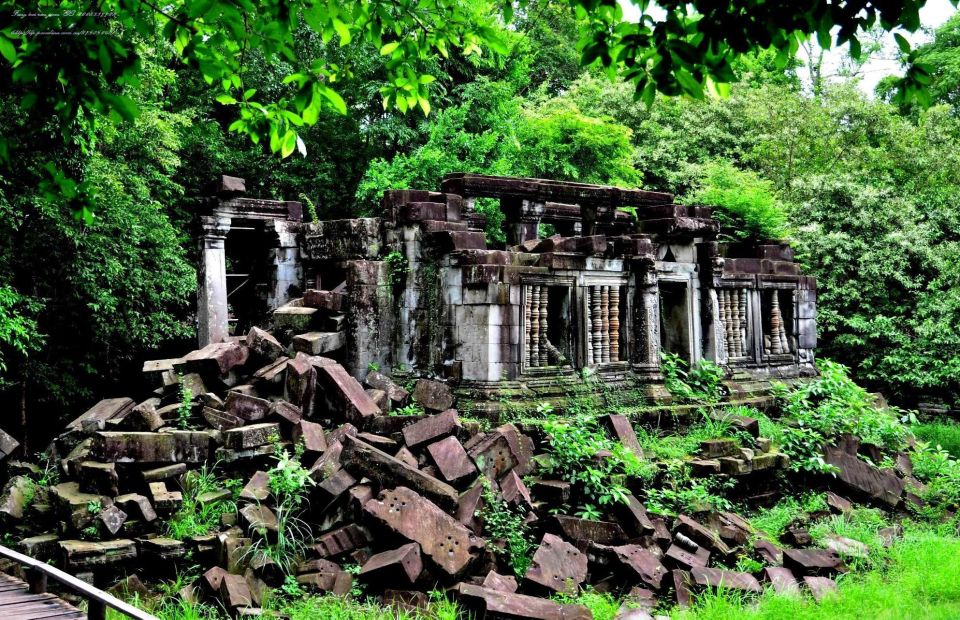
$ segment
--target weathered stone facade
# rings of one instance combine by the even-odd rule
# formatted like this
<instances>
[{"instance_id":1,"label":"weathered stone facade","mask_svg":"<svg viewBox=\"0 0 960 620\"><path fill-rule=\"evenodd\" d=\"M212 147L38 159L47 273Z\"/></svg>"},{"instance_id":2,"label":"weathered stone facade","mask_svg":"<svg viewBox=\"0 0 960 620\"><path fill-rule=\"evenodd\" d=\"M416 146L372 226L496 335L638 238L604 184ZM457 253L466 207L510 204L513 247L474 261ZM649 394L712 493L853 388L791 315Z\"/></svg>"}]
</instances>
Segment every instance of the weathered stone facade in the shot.
<instances>
[{"instance_id":1,"label":"weathered stone facade","mask_svg":"<svg viewBox=\"0 0 960 620\"><path fill-rule=\"evenodd\" d=\"M362 380L373 367L392 375L433 376L450 380L461 394L480 401L506 389L534 398L557 394L588 371L610 384L655 385L660 379L661 352L675 353L693 364L703 358L717 362L732 376L755 381L812 375L816 334L816 285L813 278L801 274L790 247L775 243L748 246L718 242L719 226L708 207L675 205L671 194L558 181L454 174L444 178L439 192L397 189L385 192L380 217L301 223L273 219L280 240L271 285L275 327L308 333L301 341L304 353L336 356L353 376ZM478 200L498 200L505 217L506 249L492 249L483 235L484 217L474 208ZM214 213L258 213L287 204L232 197L217 201ZM543 225L550 225L558 234L539 239Z\"/></svg>"}]
</instances>

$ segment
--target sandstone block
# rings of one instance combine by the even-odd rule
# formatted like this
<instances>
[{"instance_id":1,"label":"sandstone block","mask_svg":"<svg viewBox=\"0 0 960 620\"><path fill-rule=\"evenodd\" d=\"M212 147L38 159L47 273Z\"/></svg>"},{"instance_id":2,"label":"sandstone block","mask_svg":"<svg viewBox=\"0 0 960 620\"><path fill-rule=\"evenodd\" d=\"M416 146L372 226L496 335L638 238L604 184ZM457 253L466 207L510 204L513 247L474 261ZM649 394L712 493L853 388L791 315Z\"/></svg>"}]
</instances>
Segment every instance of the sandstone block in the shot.
<instances>
[{"instance_id":1,"label":"sandstone block","mask_svg":"<svg viewBox=\"0 0 960 620\"><path fill-rule=\"evenodd\" d=\"M577 587L587 578L587 557L571 544L566 542L557 536L548 533L544 535L539 546L534 554L531 565L525 576L526 579L556 592L565 592L572 595L577 591Z\"/></svg>"},{"instance_id":2,"label":"sandstone block","mask_svg":"<svg viewBox=\"0 0 960 620\"><path fill-rule=\"evenodd\" d=\"M441 413L426 417L403 428L402 433L405 445L410 448L414 448L420 445L454 433L461 426L455 409L447 409Z\"/></svg>"},{"instance_id":3,"label":"sandstone block","mask_svg":"<svg viewBox=\"0 0 960 620\"><path fill-rule=\"evenodd\" d=\"M456 586L459 600L464 607L477 613L485 613L490 617L502 618L512 620L592 620L592 613L583 605L562 604L546 599L506 592L465 583L461 583Z\"/></svg>"},{"instance_id":4,"label":"sandstone block","mask_svg":"<svg viewBox=\"0 0 960 620\"><path fill-rule=\"evenodd\" d=\"M408 398L409 393L386 376L376 371L371 371L365 379L365 384L374 389L383 390L394 404L401 404Z\"/></svg>"},{"instance_id":5,"label":"sandstone block","mask_svg":"<svg viewBox=\"0 0 960 620\"><path fill-rule=\"evenodd\" d=\"M72 570L93 568L121 563L136 558L137 550L135 542L129 539L119 539L107 541L96 542L73 540L60 541L59 545L63 556L65 567Z\"/></svg>"},{"instance_id":6,"label":"sandstone block","mask_svg":"<svg viewBox=\"0 0 960 620\"><path fill-rule=\"evenodd\" d=\"M279 342L273 335L266 331L257 327L252 327L246 337L246 345L252 353L264 360L272 362L277 360L284 355L285 351L283 346Z\"/></svg>"},{"instance_id":7,"label":"sandstone block","mask_svg":"<svg viewBox=\"0 0 960 620\"><path fill-rule=\"evenodd\" d=\"M363 442L351 437L345 437L343 441L343 461L346 467L354 472L369 478L385 488L401 485L408 485L446 508L452 508L457 504L458 494L453 487Z\"/></svg>"},{"instance_id":8,"label":"sandstone block","mask_svg":"<svg viewBox=\"0 0 960 620\"><path fill-rule=\"evenodd\" d=\"M313 331L294 336L292 343L295 350L310 355L320 355L336 351L344 347L346 342L346 334L343 332L327 332Z\"/></svg>"},{"instance_id":9,"label":"sandstone block","mask_svg":"<svg viewBox=\"0 0 960 620\"><path fill-rule=\"evenodd\" d=\"M427 446L427 451L443 477L447 481L453 483L477 474L477 469L458 440L451 436L431 444Z\"/></svg>"},{"instance_id":10,"label":"sandstone block","mask_svg":"<svg viewBox=\"0 0 960 620\"><path fill-rule=\"evenodd\" d=\"M318 396L322 393L322 401L326 411L333 416L343 416L348 420L356 422L381 415L380 409L364 391L357 380L348 374L344 368L338 364L322 366L317 369L317 381L322 391L318 391Z\"/></svg>"},{"instance_id":11,"label":"sandstone block","mask_svg":"<svg viewBox=\"0 0 960 620\"><path fill-rule=\"evenodd\" d=\"M359 575L385 584L408 583L412 584L416 581L423 569L420 547L416 542L412 542L395 549L376 554L364 563Z\"/></svg>"},{"instance_id":12,"label":"sandstone block","mask_svg":"<svg viewBox=\"0 0 960 620\"><path fill-rule=\"evenodd\" d=\"M426 409L436 411L443 411L451 408L454 403L454 397L452 392L446 384L441 382L427 379L418 380L414 389L413 396L414 401Z\"/></svg>"},{"instance_id":13,"label":"sandstone block","mask_svg":"<svg viewBox=\"0 0 960 620\"><path fill-rule=\"evenodd\" d=\"M364 506L364 511L406 539L419 543L421 550L442 570L452 577L461 574L475 558L474 551L483 548L483 542L464 526L427 499L403 486L392 489L384 489L378 498L369 500Z\"/></svg>"},{"instance_id":14,"label":"sandstone block","mask_svg":"<svg viewBox=\"0 0 960 620\"><path fill-rule=\"evenodd\" d=\"M223 439L225 447L236 450L243 450L271 444L271 438L280 437L279 426L277 423L260 423L227 430L223 434Z\"/></svg>"}]
</instances>

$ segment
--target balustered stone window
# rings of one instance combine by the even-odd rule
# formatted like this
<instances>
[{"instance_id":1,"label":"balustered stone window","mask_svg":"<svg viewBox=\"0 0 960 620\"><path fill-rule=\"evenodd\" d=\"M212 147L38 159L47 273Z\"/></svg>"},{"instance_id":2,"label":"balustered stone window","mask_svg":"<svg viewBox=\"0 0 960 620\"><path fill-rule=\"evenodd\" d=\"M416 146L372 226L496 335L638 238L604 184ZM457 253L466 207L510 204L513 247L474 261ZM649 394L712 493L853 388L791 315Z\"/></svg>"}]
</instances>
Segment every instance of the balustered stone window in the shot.
<instances>
[{"instance_id":1,"label":"balustered stone window","mask_svg":"<svg viewBox=\"0 0 960 620\"><path fill-rule=\"evenodd\" d=\"M725 350L727 359L734 361L742 360L751 357L750 316L749 290L745 288L725 288L717 290L718 313L722 328L722 345Z\"/></svg>"},{"instance_id":2,"label":"balustered stone window","mask_svg":"<svg viewBox=\"0 0 960 620\"><path fill-rule=\"evenodd\" d=\"M627 357L622 336L622 328L625 324L626 288L619 283L584 286L583 291L585 306L585 364L591 366L626 361Z\"/></svg>"},{"instance_id":3,"label":"balustered stone window","mask_svg":"<svg viewBox=\"0 0 960 620\"><path fill-rule=\"evenodd\" d=\"M763 328L763 353L767 356L793 355L796 351L796 340L794 326L794 291L790 289L770 289L761 291L761 312Z\"/></svg>"},{"instance_id":4,"label":"balustered stone window","mask_svg":"<svg viewBox=\"0 0 960 620\"><path fill-rule=\"evenodd\" d=\"M572 316L572 286L567 284L547 283L530 283L523 286L523 344L521 352L522 370L564 367L571 366L573 362L573 347L577 332Z\"/></svg>"}]
</instances>

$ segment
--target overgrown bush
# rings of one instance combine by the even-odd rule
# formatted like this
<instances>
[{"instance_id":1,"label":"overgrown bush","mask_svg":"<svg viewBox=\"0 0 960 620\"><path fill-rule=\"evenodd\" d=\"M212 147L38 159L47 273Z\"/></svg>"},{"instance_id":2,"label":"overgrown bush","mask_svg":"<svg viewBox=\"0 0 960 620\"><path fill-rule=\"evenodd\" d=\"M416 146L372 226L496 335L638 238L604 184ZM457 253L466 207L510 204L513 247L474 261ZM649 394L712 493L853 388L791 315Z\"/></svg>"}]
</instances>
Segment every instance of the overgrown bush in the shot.
<instances>
[{"instance_id":1,"label":"overgrown bush","mask_svg":"<svg viewBox=\"0 0 960 620\"><path fill-rule=\"evenodd\" d=\"M484 477L480 480L484 486L481 509L478 514L483 524L483 529L489 540L502 540L505 547L491 546L495 553L502 553L518 578L523 578L532 560L533 545L528 525L525 523L523 514L509 505L492 491L489 481Z\"/></svg>"},{"instance_id":2,"label":"overgrown bush","mask_svg":"<svg viewBox=\"0 0 960 620\"><path fill-rule=\"evenodd\" d=\"M598 518L602 513L602 508L618 503L626 503L629 492L624 484L626 477L636 477L650 479L655 471L651 463L643 460L619 443L609 438L593 416L580 414L569 420L547 419L543 425L549 448L549 460L544 472L572 483L582 500L577 513L586 518Z\"/></svg>"},{"instance_id":3,"label":"overgrown bush","mask_svg":"<svg viewBox=\"0 0 960 620\"><path fill-rule=\"evenodd\" d=\"M666 352L661 352L661 369L664 376L664 383L666 388L674 398L680 402L695 402L714 403L719 401L725 394L725 389L721 382L724 377L724 371L720 366L706 359L701 360L691 368L688 362L678 355Z\"/></svg>"},{"instance_id":4,"label":"overgrown bush","mask_svg":"<svg viewBox=\"0 0 960 620\"><path fill-rule=\"evenodd\" d=\"M721 223L721 233L737 239L757 242L785 239L788 235L787 212L777 199L773 183L763 179L751 171L739 169L726 160L715 160L705 164L698 169L699 179L695 190L684 199L685 203L715 206L713 217Z\"/></svg>"},{"instance_id":5,"label":"overgrown bush","mask_svg":"<svg viewBox=\"0 0 960 620\"><path fill-rule=\"evenodd\" d=\"M823 461L823 446L843 433L850 433L859 437L865 442L875 444L887 450L897 450L903 447L909 432L893 410L879 408L872 397L849 377L847 369L843 365L821 358L816 364L820 374L814 379L791 388L781 384L775 386L774 392L783 417L781 450L791 458L792 469L816 472L831 473L834 469Z\"/></svg>"}]
</instances>

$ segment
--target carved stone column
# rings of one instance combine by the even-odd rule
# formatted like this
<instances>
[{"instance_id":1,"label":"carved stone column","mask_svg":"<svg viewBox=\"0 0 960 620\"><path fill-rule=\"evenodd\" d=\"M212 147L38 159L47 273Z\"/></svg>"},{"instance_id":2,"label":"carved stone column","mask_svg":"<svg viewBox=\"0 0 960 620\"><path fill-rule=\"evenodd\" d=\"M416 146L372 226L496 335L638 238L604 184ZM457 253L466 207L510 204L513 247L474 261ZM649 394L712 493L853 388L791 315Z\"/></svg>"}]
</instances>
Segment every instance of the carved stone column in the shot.
<instances>
[{"instance_id":1,"label":"carved stone column","mask_svg":"<svg viewBox=\"0 0 960 620\"><path fill-rule=\"evenodd\" d=\"M619 286L611 286L609 289L609 324L610 362L616 362L620 361L619 357L620 335L620 293Z\"/></svg>"},{"instance_id":2,"label":"carved stone column","mask_svg":"<svg viewBox=\"0 0 960 620\"><path fill-rule=\"evenodd\" d=\"M220 342L229 335L225 255L225 240L231 224L230 218L211 216L202 216L201 223L203 232L200 242L201 258L200 262L197 312L198 322L198 339L200 348L214 342Z\"/></svg>"},{"instance_id":3,"label":"carved stone column","mask_svg":"<svg viewBox=\"0 0 960 620\"><path fill-rule=\"evenodd\" d=\"M636 344L633 357L634 363L639 370L646 371L653 374L659 374L661 345L660 338L660 325L659 302L657 276L655 271L649 270L638 274L636 294L635 315L635 324Z\"/></svg>"}]
</instances>

